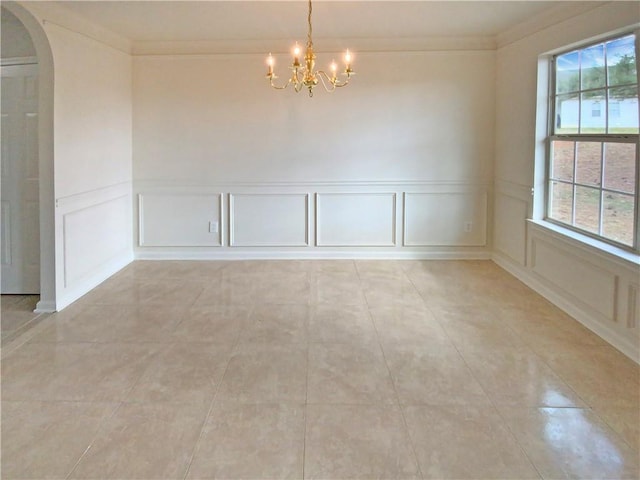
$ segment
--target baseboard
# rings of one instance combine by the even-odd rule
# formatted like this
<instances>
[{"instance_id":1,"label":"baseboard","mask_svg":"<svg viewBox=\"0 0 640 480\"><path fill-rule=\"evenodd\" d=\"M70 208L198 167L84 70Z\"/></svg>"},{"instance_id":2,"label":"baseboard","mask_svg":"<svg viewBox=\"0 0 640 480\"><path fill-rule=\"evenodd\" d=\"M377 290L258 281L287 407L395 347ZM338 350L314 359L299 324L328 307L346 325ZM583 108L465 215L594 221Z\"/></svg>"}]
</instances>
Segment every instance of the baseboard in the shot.
<instances>
[{"instance_id":1,"label":"baseboard","mask_svg":"<svg viewBox=\"0 0 640 480\"><path fill-rule=\"evenodd\" d=\"M307 251L293 251L279 250L275 251L259 250L247 250L240 248L236 249L212 252L184 251L168 250L158 251L139 250L135 252L135 260L315 260L375 259L384 260L492 260L491 252L483 251L431 251L427 252L403 251L323 251L319 250Z\"/></svg>"},{"instance_id":2,"label":"baseboard","mask_svg":"<svg viewBox=\"0 0 640 480\"><path fill-rule=\"evenodd\" d=\"M634 361L640 365L640 351L638 347L632 340L609 328L588 311L575 304L572 300L563 295L530 272L526 267L499 253L494 252L493 261L499 266L514 276L593 332Z\"/></svg>"},{"instance_id":3,"label":"baseboard","mask_svg":"<svg viewBox=\"0 0 640 480\"><path fill-rule=\"evenodd\" d=\"M134 257L131 253L126 255L119 256L102 265L100 269L93 272L91 276L85 277L78 281L75 286L65 289L62 293L57 295L57 310L60 311L83 296L132 262Z\"/></svg>"},{"instance_id":4,"label":"baseboard","mask_svg":"<svg viewBox=\"0 0 640 480\"><path fill-rule=\"evenodd\" d=\"M52 313L56 312L56 302L54 301L40 300L42 301L37 302L36 307L34 311L34 313Z\"/></svg>"}]
</instances>

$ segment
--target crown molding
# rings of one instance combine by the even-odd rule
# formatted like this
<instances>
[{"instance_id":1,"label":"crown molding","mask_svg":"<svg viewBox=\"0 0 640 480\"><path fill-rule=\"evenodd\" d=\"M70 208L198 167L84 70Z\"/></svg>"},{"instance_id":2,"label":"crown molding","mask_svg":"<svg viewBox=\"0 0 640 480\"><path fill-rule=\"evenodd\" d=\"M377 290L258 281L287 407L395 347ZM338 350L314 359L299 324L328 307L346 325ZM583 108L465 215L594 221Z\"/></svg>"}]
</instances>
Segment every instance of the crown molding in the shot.
<instances>
[{"instance_id":1,"label":"crown molding","mask_svg":"<svg viewBox=\"0 0 640 480\"><path fill-rule=\"evenodd\" d=\"M593 1L587 2L571 2L555 6L538 14L533 16L529 19L514 26L496 35L496 47L499 49L536 33L547 28L597 8L611 2Z\"/></svg>"},{"instance_id":2,"label":"crown molding","mask_svg":"<svg viewBox=\"0 0 640 480\"><path fill-rule=\"evenodd\" d=\"M152 55L199 55L234 54L264 54L270 51L275 54L287 54L291 39L250 39L203 41L132 41L98 24L92 22L68 8L55 2L39 2L21 1L16 3L22 5L39 19L43 25L53 25L84 36L123 52L135 56ZM578 2L564 2L540 13L494 36L471 36L455 37L443 36L384 38L317 38L315 43L320 46L319 52L341 52L347 47L358 52L464 51L495 50L518 41L544 29L612 2L602 1L580 1Z\"/></svg>"},{"instance_id":3,"label":"crown molding","mask_svg":"<svg viewBox=\"0 0 640 480\"><path fill-rule=\"evenodd\" d=\"M132 48L131 42L127 39L102 26L96 24L77 14L71 10L61 5L54 2L35 2L23 1L21 2L15 2L23 7L35 16L45 28L51 26L63 29L85 37L112 48L127 54L131 54Z\"/></svg>"},{"instance_id":4,"label":"crown molding","mask_svg":"<svg viewBox=\"0 0 640 480\"><path fill-rule=\"evenodd\" d=\"M314 41L318 53L342 52L346 47L358 53L377 52L461 51L495 50L496 46L494 36L472 36L470 37L434 37L412 38L319 38ZM270 52L275 55L288 54L292 39L275 39L273 40L231 40L209 41L175 41L133 42L131 52L133 56L154 55L204 55L227 54L265 54Z\"/></svg>"}]
</instances>

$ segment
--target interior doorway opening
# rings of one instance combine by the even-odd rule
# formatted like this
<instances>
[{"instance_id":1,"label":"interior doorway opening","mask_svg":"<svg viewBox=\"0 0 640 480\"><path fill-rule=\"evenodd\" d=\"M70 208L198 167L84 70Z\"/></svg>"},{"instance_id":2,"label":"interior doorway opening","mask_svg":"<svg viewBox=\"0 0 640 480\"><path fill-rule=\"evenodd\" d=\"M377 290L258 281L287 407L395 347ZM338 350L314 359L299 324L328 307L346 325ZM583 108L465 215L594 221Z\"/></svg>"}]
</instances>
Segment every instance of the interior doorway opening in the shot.
<instances>
[{"instance_id":1,"label":"interior doorway opening","mask_svg":"<svg viewBox=\"0 0 640 480\"><path fill-rule=\"evenodd\" d=\"M1 235L1 294L40 294L35 308L36 312L52 312L56 310L55 289L55 238L53 162L53 59L47 37L40 21L23 6L10 2L0 8L1 25L2 113L2 163L0 172L2 201L0 209Z\"/></svg>"},{"instance_id":2,"label":"interior doorway opening","mask_svg":"<svg viewBox=\"0 0 640 480\"><path fill-rule=\"evenodd\" d=\"M14 15L2 8L2 41L1 88L2 142L0 175L1 183L1 269L1 294L26 294L35 295L40 293L39 189L38 120L38 67L35 49L26 29Z\"/></svg>"}]
</instances>

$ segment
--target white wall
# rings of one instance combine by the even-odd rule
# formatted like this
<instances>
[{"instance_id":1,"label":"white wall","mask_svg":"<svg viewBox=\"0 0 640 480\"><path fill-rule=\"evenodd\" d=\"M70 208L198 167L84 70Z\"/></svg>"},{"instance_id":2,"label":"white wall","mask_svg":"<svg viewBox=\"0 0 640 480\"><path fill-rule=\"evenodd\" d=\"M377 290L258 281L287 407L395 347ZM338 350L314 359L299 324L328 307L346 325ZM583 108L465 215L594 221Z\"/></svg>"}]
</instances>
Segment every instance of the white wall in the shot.
<instances>
[{"instance_id":1,"label":"white wall","mask_svg":"<svg viewBox=\"0 0 640 480\"><path fill-rule=\"evenodd\" d=\"M45 24L53 52L56 75L55 80L55 149L56 239L60 249L57 253L57 300L59 308L73 301L132 260L131 218L132 214L131 185L132 173L132 99L131 88L132 68L130 55L57 25Z\"/></svg>"},{"instance_id":2,"label":"white wall","mask_svg":"<svg viewBox=\"0 0 640 480\"><path fill-rule=\"evenodd\" d=\"M544 190L543 176L546 105L546 90L538 91L538 78L542 83L546 80L545 62L539 58L549 52L632 25L640 21L640 10L635 2L612 2L512 42L505 36L496 57L496 133L494 259L582 322L638 361L640 353L638 286L639 271L637 263L604 253L583 242L570 239L549 228L527 221L527 218L542 219L541 201ZM542 121L542 128L536 129L536 116ZM532 197L532 188L536 189L536 197Z\"/></svg>"},{"instance_id":3,"label":"white wall","mask_svg":"<svg viewBox=\"0 0 640 480\"><path fill-rule=\"evenodd\" d=\"M57 6L43 3L28 3L23 5L42 25L53 56L53 147L53 177L55 201L55 309L62 309L131 261L133 257L131 224L132 212L131 182L132 178L132 67L130 54L97 39L93 26L84 23Z\"/></svg>"},{"instance_id":4,"label":"white wall","mask_svg":"<svg viewBox=\"0 0 640 480\"><path fill-rule=\"evenodd\" d=\"M277 91L268 88L264 58L256 55L134 56L134 119L133 123L134 194L138 196L138 257L176 257L289 256L487 256L490 248L487 230L494 141L494 51L430 52L359 54L354 66L358 72L351 85L330 95L318 89L312 99L305 92ZM457 208L445 211L440 206L451 198ZM209 232L209 222L218 222L220 232ZM331 61L331 54L319 54L318 63ZM285 58L279 58L278 68L286 75ZM180 231L180 235L165 235L170 231ZM172 209L158 208L171 203Z\"/></svg>"}]
</instances>

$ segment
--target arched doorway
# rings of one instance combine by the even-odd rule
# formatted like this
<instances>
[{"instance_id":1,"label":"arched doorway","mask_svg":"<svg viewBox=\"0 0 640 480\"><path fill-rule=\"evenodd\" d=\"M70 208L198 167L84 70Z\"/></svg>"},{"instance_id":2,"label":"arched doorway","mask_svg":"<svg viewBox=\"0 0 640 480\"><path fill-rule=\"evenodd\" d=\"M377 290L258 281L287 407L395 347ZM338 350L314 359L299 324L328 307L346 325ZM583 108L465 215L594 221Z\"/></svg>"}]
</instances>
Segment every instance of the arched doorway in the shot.
<instances>
[{"instance_id":1,"label":"arched doorway","mask_svg":"<svg viewBox=\"0 0 640 480\"><path fill-rule=\"evenodd\" d=\"M54 184L53 118L53 88L54 80L53 59L50 47L46 35L37 19L26 9L21 5L10 2L3 3L3 7L20 21L26 30L35 49L38 67L37 106L37 137L38 203L39 254L40 298L35 310L42 312L51 312L56 310L55 283Z\"/></svg>"},{"instance_id":2,"label":"arched doorway","mask_svg":"<svg viewBox=\"0 0 640 480\"><path fill-rule=\"evenodd\" d=\"M2 213L1 258L1 291L3 295L30 295L33 300L40 294L39 235L38 98L38 67L35 49L27 31L19 20L5 8L0 8L1 28L2 39L1 44L2 117L1 200Z\"/></svg>"}]
</instances>

